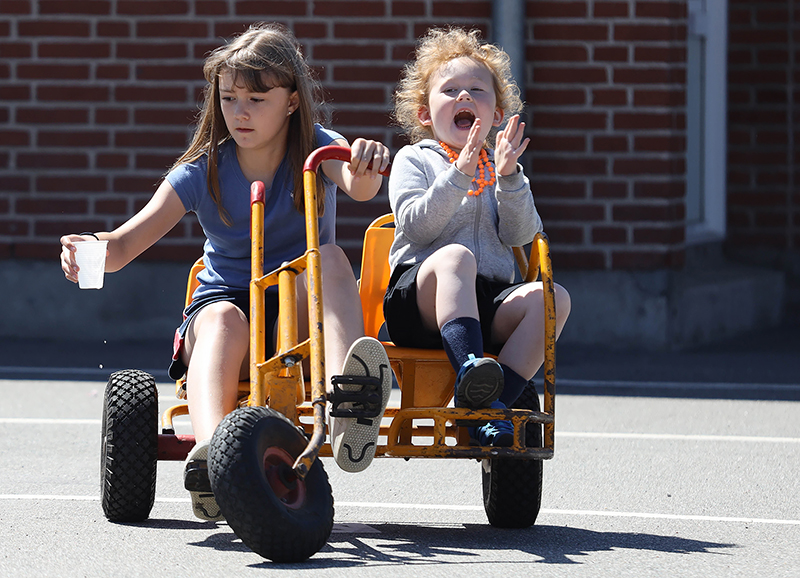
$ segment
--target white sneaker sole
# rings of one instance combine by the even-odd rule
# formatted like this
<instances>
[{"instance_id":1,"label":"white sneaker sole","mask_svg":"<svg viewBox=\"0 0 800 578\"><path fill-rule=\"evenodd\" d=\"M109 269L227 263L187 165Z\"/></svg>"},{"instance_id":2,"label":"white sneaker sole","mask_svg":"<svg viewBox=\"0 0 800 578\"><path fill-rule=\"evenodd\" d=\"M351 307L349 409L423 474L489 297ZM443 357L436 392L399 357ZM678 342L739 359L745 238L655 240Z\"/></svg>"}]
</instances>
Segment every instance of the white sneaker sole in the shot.
<instances>
[{"instance_id":1,"label":"white sneaker sole","mask_svg":"<svg viewBox=\"0 0 800 578\"><path fill-rule=\"evenodd\" d=\"M390 396L392 384L392 374L386 351L380 342L370 337L362 337L354 342L347 354L341 375L354 376L365 376L381 378L381 392L382 400L380 413L376 418L365 419L329 417L330 436L334 459L339 467L345 471L353 473L362 471L370 465L375 455L381 421ZM343 390L358 391L360 386L340 384Z\"/></svg>"},{"instance_id":2,"label":"white sneaker sole","mask_svg":"<svg viewBox=\"0 0 800 578\"><path fill-rule=\"evenodd\" d=\"M193 512L196 517L203 520L214 521L219 521L225 519L222 515L213 493L190 491ZM207 461L209 446L209 442L206 440L195 445L190 452L186 460L186 464L194 460L202 460Z\"/></svg>"}]
</instances>

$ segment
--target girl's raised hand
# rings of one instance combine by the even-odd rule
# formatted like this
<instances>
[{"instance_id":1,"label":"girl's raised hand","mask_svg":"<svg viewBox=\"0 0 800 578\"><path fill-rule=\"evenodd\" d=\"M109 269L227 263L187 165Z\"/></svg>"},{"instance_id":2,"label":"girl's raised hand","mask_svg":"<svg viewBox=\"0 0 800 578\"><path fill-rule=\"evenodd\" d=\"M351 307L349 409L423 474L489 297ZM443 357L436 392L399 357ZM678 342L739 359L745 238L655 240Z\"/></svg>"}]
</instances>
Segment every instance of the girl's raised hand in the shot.
<instances>
[{"instance_id":1,"label":"girl's raised hand","mask_svg":"<svg viewBox=\"0 0 800 578\"><path fill-rule=\"evenodd\" d=\"M522 139L524 135L525 123L520 121L519 115L514 115L509 121L506 127L497 133L495 151L495 163L498 174L504 176L508 176L517 172L517 161L524 151L530 142L529 138Z\"/></svg>"},{"instance_id":2,"label":"girl's raised hand","mask_svg":"<svg viewBox=\"0 0 800 578\"><path fill-rule=\"evenodd\" d=\"M460 152L457 160L455 164L457 169L463 173L471 176L475 174L480 156L480 152L482 148L482 144L479 140L479 135L481 126L481 122L480 118L476 118L472 125L468 134L467 141L464 147Z\"/></svg>"},{"instance_id":3,"label":"girl's raised hand","mask_svg":"<svg viewBox=\"0 0 800 578\"><path fill-rule=\"evenodd\" d=\"M368 176L372 179L375 179L381 171L385 170L388 166L390 161L390 150L382 143L377 141L358 138L353 143L351 147L351 158L348 167L352 175L357 177L362 176ZM373 165L370 169L370 163Z\"/></svg>"}]
</instances>

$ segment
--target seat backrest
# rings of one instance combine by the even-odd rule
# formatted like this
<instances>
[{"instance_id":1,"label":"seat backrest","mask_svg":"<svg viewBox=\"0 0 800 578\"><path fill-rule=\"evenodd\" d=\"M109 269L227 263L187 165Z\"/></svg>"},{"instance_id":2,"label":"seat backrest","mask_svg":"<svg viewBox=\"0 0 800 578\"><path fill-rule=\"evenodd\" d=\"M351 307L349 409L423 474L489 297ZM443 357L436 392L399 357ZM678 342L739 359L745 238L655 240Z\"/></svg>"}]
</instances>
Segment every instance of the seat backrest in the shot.
<instances>
[{"instance_id":1,"label":"seat backrest","mask_svg":"<svg viewBox=\"0 0 800 578\"><path fill-rule=\"evenodd\" d=\"M384 321L383 308L383 299L390 277L391 272L388 258L391 245L394 239L394 220L392 214L388 214L375 219L366 230L362 252L361 271L361 278L359 284L359 291L364 319L365 335L376 338Z\"/></svg>"},{"instance_id":2,"label":"seat backrest","mask_svg":"<svg viewBox=\"0 0 800 578\"><path fill-rule=\"evenodd\" d=\"M191 267L187 283L187 287L185 299L185 307L187 307L191 304L192 298L194 292L200 284L197 278L198 273L204 269L203 257L199 257Z\"/></svg>"}]
</instances>

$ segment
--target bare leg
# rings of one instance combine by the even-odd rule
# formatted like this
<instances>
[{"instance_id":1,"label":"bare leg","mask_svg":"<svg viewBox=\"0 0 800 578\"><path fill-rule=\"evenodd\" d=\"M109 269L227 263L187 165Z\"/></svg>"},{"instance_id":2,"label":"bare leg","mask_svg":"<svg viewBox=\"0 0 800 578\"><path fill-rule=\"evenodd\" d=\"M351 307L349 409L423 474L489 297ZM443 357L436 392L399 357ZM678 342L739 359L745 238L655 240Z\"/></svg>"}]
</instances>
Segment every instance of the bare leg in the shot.
<instances>
[{"instance_id":1,"label":"bare leg","mask_svg":"<svg viewBox=\"0 0 800 578\"><path fill-rule=\"evenodd\" d=\"M498 361L508 366L525 379L531 379L544 362L544 318L543 291L541 282L527 284L517 289L507 297L498 309L492 327L493 341L505 343L498 357ZM571 302L568 292L561 286L555 283L556 319L556 339L560 334L571 311Z\"/></svg>"},{"instance_id":2,"label":"bare leg","mask_svg":"<svg viewBox=\"0 0 800 578\"><path fill-rule=\"evenodd\" d=\"M187 394L193 431L197 441L210 439L222 418L236 408L239 379L247 379L249 367L249 327L247 317L230 302L218 302L206 306L197 313L188 327L182 354L184 362L188 366L187 377L188 390Z\"/></svg>"},{"instance_id":3,"label":"bare leg","mask_svg":"<svg viewBox=\"0 0 800 578\"><path fill-rule=\"evenodd\" d=\"M430 329L440 329L446 322L459 317L468 317L479 319L475 286L477 271L477 264L474 256L465 246L454 244L438 249L421 264L417 277L417 301L423 323Z\"/></svg>"}]
</instances>

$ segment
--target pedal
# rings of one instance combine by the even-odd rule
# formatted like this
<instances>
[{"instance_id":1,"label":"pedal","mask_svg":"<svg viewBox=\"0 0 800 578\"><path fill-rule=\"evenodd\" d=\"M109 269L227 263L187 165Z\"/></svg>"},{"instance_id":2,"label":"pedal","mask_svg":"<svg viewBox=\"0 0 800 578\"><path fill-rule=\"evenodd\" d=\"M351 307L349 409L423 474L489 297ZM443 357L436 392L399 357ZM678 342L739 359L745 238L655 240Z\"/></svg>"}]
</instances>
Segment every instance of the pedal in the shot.
<instances>
[{"instance_id":1,"label":"pedal","mask_svg":"<svg viewBox=\"0 0 800 578\"><path fill-rule=\"evenodd\" d=\"M326 396L331 404L330 416L340 418L354 418L359 419L374 418L380 415L382 408L381 379L376 377L335 375L330 379L334 390ZM356 391L343 390L340 385L361 386L361 389ZM344 408L340 406L345 403L352 404L357 407Z\"/></svg>"}]
</instances>

